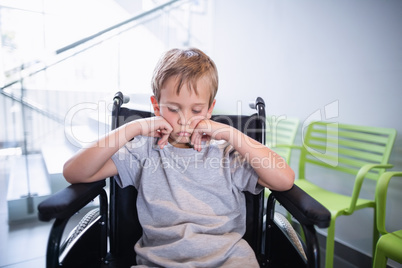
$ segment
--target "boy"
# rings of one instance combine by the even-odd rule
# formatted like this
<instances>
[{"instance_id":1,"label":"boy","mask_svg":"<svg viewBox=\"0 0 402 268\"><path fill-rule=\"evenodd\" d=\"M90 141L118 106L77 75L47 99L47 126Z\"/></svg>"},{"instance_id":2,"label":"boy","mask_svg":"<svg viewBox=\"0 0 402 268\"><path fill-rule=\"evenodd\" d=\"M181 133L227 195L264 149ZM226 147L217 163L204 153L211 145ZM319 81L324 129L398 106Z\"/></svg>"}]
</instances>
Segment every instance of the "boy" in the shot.
<instances>
[{"instance_id":1,"label":"boy","mask_svg":"<svg viewBox=\"0 0 402 268\"><path fill-rule=\"evenodd\" d=\"M246 212L244 190L256 194L266 187L279 191L291 189L294 181L294 173L284 160L268 148L228 125L218 123L210 120L218 87L218 76L215 63L199 49L172 49L164 54L155 69L152 81L153 95L151 99L155 117L136 120L122 126L88 148L82 150L64 164L64 176L70 183L89 182L103 179L120 173L118 184L122 187L133 185L138 191L137 205L139 218L143 229L143 236L135 245L138 265L172 267L258 267L254 252L242 237L245 231L245 216Z\"/></svg>"}]
</instances>

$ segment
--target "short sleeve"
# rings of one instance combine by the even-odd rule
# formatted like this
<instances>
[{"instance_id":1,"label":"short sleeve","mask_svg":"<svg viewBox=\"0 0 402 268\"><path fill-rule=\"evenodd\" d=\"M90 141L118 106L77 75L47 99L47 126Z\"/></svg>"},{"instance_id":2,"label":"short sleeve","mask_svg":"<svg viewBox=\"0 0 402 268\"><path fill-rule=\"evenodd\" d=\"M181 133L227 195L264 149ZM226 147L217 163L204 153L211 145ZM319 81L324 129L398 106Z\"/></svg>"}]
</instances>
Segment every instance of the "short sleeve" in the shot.
<instances>
[{"instance_id":1,"label":"short sleeve","mask_svg":"<svg viewBox=\"0 0 402 268\"><path fill-rule=\"evenodd\" d=\"M247 191L253 194L258 194L265 188L258 184L258 175L249 163L236 151L233 151L229 154L231 166L230 164L232 178L237 188L242 191Z\"/></svg>"},{"instance_id":2,"label":"short sleeve","mask_svg":"<svg viewBox=\"0 0 402 268\"><path fill-rule=\"evenodd\" d=\"M132 141L125 145L117 152L112 156L112 160L116 166L119 176L115 177L117 184L122 188L126 187L131 185L138 189L139 180L143 164L142 159L146 158L148 150L148 144L146 141L147 139L143 137L137 137Z\"/></svg>"}]
</instances>

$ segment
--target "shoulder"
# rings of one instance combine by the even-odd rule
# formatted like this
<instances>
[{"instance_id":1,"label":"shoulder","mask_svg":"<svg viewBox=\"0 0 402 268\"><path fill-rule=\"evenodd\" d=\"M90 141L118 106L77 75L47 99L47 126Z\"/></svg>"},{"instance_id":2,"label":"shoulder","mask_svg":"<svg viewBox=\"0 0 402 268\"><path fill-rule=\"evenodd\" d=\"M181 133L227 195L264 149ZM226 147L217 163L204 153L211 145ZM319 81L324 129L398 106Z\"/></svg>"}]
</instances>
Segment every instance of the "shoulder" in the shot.
<instances>
[{"instance_id":1,"label":"shoulder","mask_svg":"<svg viewBox=\"0 0 402 268\"><path fill-rule=\"evenodd\" d=\"M157 142L157 138L153 137L143 136L137 136L129 142L123 147L126 151L127 152L133 154L133 153L138 154L149 154L153 151L158 149Z\"/></svg>"}]
</instances>

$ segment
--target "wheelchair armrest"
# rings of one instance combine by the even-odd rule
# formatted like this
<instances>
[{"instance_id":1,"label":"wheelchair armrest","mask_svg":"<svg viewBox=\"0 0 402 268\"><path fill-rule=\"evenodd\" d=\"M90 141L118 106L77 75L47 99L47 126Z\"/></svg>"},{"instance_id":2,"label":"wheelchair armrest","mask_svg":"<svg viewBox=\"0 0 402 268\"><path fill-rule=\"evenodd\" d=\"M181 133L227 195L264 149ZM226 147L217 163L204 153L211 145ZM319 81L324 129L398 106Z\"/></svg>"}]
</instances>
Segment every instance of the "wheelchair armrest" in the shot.
<instances>
[{"instance_id":1,"label":"wheelchair armrest","mask_svg":"<svg viewBox=\"0 0 402 268\"><path fill-rule=\"evenodd\" d=\"M69 218L77 212L92 200L96 198L101 192L104 186L106 185L105 180L89 183L85 183L73 184L62 190L54 194L42 202L38 206L38 214L39 220L44 221L49 221L54 218L58 219L62 219Z\"/></svg>"},{"instance_id":2,"label":"wheelchair armrest","mask_svg":"<svg viewBox=\"0 0 402 268\"><path fill-rule=\"evenodd\" d=\"M329 211L322 205L317 201L296 185L294 185L290 190L281 192L277 191L271 191L276 200L290 213L302 224L307 225L315 225L321 228L325 228L329 227L330 223L331 215Z\"/></svg>"}]
</instances>

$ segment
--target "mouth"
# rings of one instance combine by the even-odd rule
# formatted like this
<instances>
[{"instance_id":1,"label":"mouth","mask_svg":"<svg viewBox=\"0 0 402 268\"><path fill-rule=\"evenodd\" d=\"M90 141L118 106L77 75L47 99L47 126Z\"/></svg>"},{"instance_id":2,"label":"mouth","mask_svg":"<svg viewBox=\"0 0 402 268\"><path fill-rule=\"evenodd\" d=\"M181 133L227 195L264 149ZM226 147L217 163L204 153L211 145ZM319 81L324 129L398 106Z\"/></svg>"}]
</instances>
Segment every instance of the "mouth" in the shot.
<instances>
[{"instance_id":1,"label":"mouth","mask_svg":"<svg viewBox=\"0 0 402 268\"><path fill-rule=\"evenodd\" d=\"M180 132L179 133L178 131L177 136L182 137L190 137L191 135L191 133L190 132L182 131Z\"/></svg>"},{"instance_id":2,"label":"mouth","mask_svg":"<svg viewBox=\"0 0 402 268\"><path fill-rule=\"evenodd\" d=\"M169 142L175 146L176 147L189 148L192 146L188 143L190 142L191 133L186 131L179 131L181 132L177 132L169 137Z\"/></svg>"}]
</instances>

